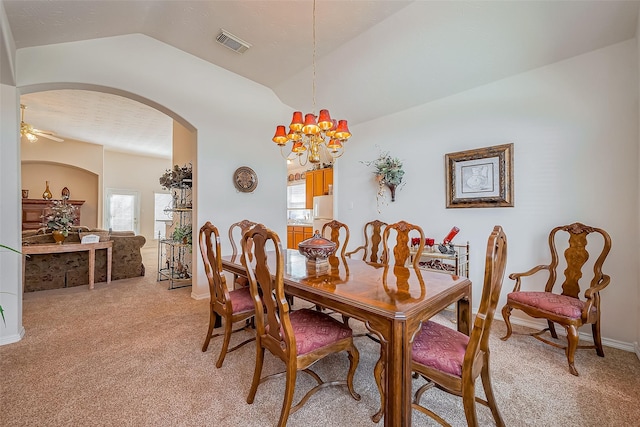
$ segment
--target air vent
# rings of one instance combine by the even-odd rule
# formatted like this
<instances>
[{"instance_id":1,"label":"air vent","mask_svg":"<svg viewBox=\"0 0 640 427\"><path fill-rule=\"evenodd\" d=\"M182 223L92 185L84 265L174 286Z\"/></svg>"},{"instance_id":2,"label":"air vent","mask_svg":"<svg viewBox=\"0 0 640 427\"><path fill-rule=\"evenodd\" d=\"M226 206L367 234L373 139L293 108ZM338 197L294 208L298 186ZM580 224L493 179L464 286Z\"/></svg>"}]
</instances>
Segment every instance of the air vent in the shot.
<instances>
[{"instance_id":1,"label":"air vent","mask_svg":"<svg viewBox=\"0 0 640 427\"><path fill-rule=\"evenodd\" d=\"M222 28L220 34L216 37L216 41L228 48L238 53L243 53L251 47L251 44L248 43L233 35L227 31Z\"/></svg>"}]
</instances>

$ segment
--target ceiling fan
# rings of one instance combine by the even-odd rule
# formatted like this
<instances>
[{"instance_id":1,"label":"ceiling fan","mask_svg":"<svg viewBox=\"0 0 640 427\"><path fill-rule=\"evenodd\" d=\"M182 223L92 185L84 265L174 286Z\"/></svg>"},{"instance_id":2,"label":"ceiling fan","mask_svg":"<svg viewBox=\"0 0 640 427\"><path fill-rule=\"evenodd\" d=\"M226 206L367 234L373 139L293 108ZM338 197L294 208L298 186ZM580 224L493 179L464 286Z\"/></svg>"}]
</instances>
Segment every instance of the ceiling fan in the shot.
<instances>
[{"instance_id":1,"label":"ceiling fan","mask_svg":"<svg viewBox=\"0 0 640 427\"><path fill-rule=\"evenodd\" d=\"M37 141L38 137L42 137L53 140L59 142L63 142L64 140L55 136L53 132L49 131L40 130L35 128L30 124L26 123L24 120L24 112L27 107L21 103L21 121L20 130L21 136L25 136L29 142L33 142Z\"/></svg>"}]
</instances>

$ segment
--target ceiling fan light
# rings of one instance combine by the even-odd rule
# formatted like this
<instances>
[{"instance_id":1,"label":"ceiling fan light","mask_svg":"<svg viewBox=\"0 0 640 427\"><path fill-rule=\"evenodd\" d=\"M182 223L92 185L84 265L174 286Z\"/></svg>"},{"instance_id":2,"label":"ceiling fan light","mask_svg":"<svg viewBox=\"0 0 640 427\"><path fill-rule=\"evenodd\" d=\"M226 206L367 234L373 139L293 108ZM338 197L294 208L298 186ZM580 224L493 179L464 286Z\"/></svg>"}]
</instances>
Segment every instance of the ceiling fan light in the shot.
<instances>
[{"instance_id":1,"label":"ceiling fan light","mask_svg":"<svg viewBox=\"0 0 640 427\"><path fill-rule=\"evenodd\" d=\"M32 143L37 141L38 140L37 136L31 133L26 133L26 135L25 135L28 141Z\"/></svg>"},{"instance_id":2,"label":"ceiling fan light","mask_svg":"<svg viewBox=\"0 0 640 427\"><path fill-rule=\"evenodd\" d=\"M292 120L290 126L289 126L292 131L297 132L301 131L303 125L302 112L298 111L297 111L293 113Z\"/></svg>"},{"instance_id":3,"label":"ceiling fan light","mask_svg":"<svg viewBox=\"0 0 640 427\"><path fill-rule=\"evenodd\" d=\"M304 125L302 129L302 132L307 135L314 135L320 132L320 129L316 121L316 118L314 114L310 113L305 115L305 120Z\"/></svg>"},{"instance_id":4,"label":"ceiling fan light","mask_svg":"<svg viewBox=\"0 0 640 427\"><path fill-rule=\"evenodd\" d=\"M347 120L340 120L336 129L334 137L337 138L341 140L345 140L351 137L351 134L348 128Z\"/></svg>"},{"instance_id":5,"label":"ceiling fan light","mask_svg":"<svg viewBox=\"0 0 640 427\"><path fill-rule=\"evenodd\" d=\"M288 141L287 134L286 136L285 126L279 125L276 129L275 135L272 139L275 143L281 146L286 144Z\"/></svg>"}]
</instances>

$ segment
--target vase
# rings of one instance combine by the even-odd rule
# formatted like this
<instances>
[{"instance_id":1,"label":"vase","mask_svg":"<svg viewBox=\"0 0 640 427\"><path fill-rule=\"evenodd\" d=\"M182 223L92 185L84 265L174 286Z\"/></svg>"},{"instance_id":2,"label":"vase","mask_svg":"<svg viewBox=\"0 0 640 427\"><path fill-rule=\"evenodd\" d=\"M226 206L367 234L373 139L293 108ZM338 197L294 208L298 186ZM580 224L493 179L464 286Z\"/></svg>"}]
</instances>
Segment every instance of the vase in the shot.
<instances>
[{"instance_id":1,"label":"vase","mask_svg":"<svg viewBox=\"0 0 640 427\"><path fill-rule=\"evenodd\" d=\"M391 201L394 202L395 200L395 194L396 186L395 184L391 184L387 183L386 185L388 186L391 192Z\"/></svg>"},{"instance_id":2,"label":"vase","mask_svg":"<svg viewBox=\"0 0 640 427\"><path fill-rule=\"evenodd\" d=\"M43 199L48 200L52 199L52 194L49 188L49 183L50 182L46 181L46 188L42 195Z\"/></svg>"},{"instance_id":3,"label":"vase","mask_svg":"<svg viewBox=\"0 0 640 427\"><path fill-rule=\"evenodd\" d=\"M62 231L58 230L53 230L52 233L52 235L56 243L56 244L61 245L64 241L66 237L64 235Z\"/></svg>"}]
</instances>

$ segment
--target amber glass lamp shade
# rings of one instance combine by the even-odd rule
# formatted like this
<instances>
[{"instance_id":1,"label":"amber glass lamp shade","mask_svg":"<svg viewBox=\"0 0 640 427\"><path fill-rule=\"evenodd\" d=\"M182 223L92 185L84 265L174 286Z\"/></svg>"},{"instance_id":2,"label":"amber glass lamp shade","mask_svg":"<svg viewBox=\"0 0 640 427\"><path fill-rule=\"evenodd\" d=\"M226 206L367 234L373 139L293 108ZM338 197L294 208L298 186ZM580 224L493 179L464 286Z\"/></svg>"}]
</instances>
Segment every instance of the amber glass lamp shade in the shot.
<instances>
[{"instance_id":1,"label":"amber glass lamp shade","mask_svg":"<svg viewBox=\"0 0 640 427\"><path fill-rule=\"evenodd\" d=\"M293 146L291 151L295 153L303 153L307 149L301 141L296 141L298 142L294 142Z\"/></svg>"},{"instance_id":2,"label":"amber glass lamp shade","mask_svg":"<svg viewBox=\"0 0 640 427\"><path fill-rule=\"evenodd\" d=\"M329 129L333 126L333 123L328 110L324 109L320 111L318 119L318 124L319 128L325 131Z\"/></svg>"},{"instance_id":3,"label":"amber glass lamp shade","mask_svg":"<svg viewBox=\"0 0 640 427\"><path fill-rule=\"evenodd\" d=\"M286 144L288 141L287 135L285 130L285 126L279 125L276 129L276 133L272 139L275 143L281 146Z\"/></svg>"},{"instance_id":4,"label":"amber glass lamp shade","mask_svg":"<svg viewBox=\"0 0 640 427\"><path fill-rule=\"evenodd\" d=\"M326 135L330 138L332 138L335 136L335 132L337 127L337 123L338 123L336 119L332 119L332 124L330 128L325 131Z\"/></svg>"},{"instance_id":5,"label":"amber glass lamp shade","mask_svg":"<svg viewBox=\"0 0 640 427\"><path fill-rule=\"evenodd\" d=\"M290 126L291 131L298 132L302 129L303 125L303 123L302 112L298 111L297 111L293 113L293 115L292 120Z\"/></svg>"},{"instance_id":6,"label":"amber glass lamp shade","mask_svg":"<svg viewBox=\"0 0 640 427\"><path fill-rule=\"evenodd\" d=\"M302 128L302 132L307 135L314 135L320 132L320 128L317 124L315 115L311 113L305 115L305 120L304 125Z\"/></svg>"},{"instance_id":7,"label":"amber glass lamp shade","mask_svg":"<svg viewBox=\"0 0 640 427\"><path fill-rule=\"evenodd\" d=\"M345 140L352 136L348 128L347 121L348 120L340 120L337 127L334 135L336 139Z\"/></svg>"},{"instance_id":8,"label":"amber glass lamp shade","mask_svg":"<svg viewBox=\"0 0 640 427\"><path fill-rule=\"evenodd\" d=\"M327 148L333 152L335 153L336 152L343 148L343 145L341 141L337 139L333 138L335 139L331 139L327 144Z\"/></svg>"}]
</instances>

